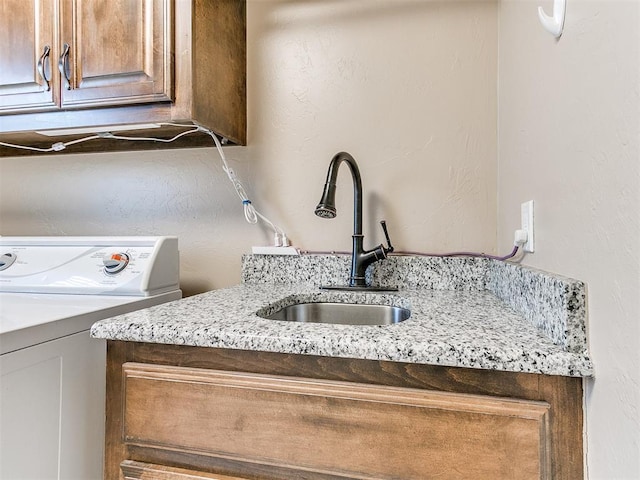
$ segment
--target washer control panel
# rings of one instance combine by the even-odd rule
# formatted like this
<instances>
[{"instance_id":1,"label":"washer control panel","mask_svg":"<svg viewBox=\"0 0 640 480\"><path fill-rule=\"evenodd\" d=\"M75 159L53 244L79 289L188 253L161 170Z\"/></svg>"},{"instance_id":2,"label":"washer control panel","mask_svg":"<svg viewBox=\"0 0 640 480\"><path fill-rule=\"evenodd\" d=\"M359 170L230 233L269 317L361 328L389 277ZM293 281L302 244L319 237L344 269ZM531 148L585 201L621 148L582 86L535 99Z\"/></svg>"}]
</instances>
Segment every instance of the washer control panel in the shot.
<instances>
[{"instance_id":1,"label":"washer control panel","mask_svg":"<svg viewBox=\"0 0 640 480\"><path fill-rule=\"evenodd\" d=\"M97 295L127 295L148 296L179 289L179 262L178 241L176 237L0 237L0 292L89 294Z\"/></svg>"}]
</instances>

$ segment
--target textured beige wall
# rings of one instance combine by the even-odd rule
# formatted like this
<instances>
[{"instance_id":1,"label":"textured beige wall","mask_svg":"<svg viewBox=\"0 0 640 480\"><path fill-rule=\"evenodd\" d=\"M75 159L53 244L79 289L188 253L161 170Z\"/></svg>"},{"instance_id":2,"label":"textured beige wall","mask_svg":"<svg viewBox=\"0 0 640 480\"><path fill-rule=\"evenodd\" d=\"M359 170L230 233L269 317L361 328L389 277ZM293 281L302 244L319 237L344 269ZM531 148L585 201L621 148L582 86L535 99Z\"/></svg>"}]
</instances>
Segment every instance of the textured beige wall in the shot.
<instances>
[{"instance_id":1,"label":"textured beige wall","mask_svg":"<svg viewBox=\"0 0 640 480\"><path fill-rule=\"evenodd\" d=\"M259 210L285 229L296 245L307 250L350 250L352 228L352 187L348 170L340 171L338 193L339 217L332 221L316 218L312 212L320 196L329 161L336 152L346 150L358 160L363 178L365 205L365 246L371 246L384 240L376 221L386 217L394 243L399 249L443 252L460 249L494 252L496 243L496 138L497 6L494 1L350 0L248 1L248 63L249 147L229 148L226 153ZM187 294L238 283L241 257L252 245L269 243L273 236L263 229L245 224L240 203L225 177L214 148L181 151L0 158L0 235L73 235L172 234L180 236L182 285Z\"/></svg>"},{"instance_id":2,"label":"textured beige wall","mask_svg":"<svg viewBox=\"0 0 640 480\"><path fill-rule=\"evenodd\" d=\"M375 221L386 216L396 245L402 249L440 251L463 249L509 251L522 200L536 200L537 250L525 263L587 281L589 289L590 338L597 378L586 385L588 465L591 479L640 479L640 359L640 264L639 93L639 2L568 0L566 32L558 43L540 28L535 12L539 3L550 13L552 1L502 0L497 11L495 2L336 0L299 0L275 2L250 0L248 5L250 146L228 149L228 155L258 208L288 231L294 242L304 249L349 249L351 229L351 185L347 172L340 172L339 217L331 222L312 216L331 156L341 149L351 152L359 162L364 177L367 245L381 240ZM240 255L270 239L263 229L245 224L240 205L223 173L214 149L0 159L0 235L73 235L172 234L180 236L183 286L188 294L238 282ZM499 169L496 164L496 108L499 103ZM499 44L499 83L496 75Z\"/></svg>"},{"instance_id":3,"label":"textured beige wall","mask_svg":"<svg viewBox=\"0 0 640 480\"><path fill-rule=\"evenodd\" d=\"M640 255L640 2L612 0L568 0L565 31L558 42L541 28L536 15L537 2L504 0L500 3L499 80L499 117L498 246L507 247L508 235L519 223L519 204L534 198L536 210L536 253L525 258L527 264L583 280L588 284L589 335L596 377L586 383L587 457L590 480L640 479ZM551 2L541 2L550 13Z\"/></svg>"}]
</instances>

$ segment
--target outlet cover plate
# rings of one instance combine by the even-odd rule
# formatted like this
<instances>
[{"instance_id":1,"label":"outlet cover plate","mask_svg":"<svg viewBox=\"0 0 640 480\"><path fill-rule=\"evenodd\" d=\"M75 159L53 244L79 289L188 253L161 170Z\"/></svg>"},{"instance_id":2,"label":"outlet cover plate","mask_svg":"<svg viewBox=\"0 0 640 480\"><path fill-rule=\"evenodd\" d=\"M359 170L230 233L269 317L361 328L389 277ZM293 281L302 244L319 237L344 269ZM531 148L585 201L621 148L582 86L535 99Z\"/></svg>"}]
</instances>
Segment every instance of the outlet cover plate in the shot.
<instances>
[{"instance_id":1,"label":"outlet cover plate","mask_svg":"<svg viewBox=\"0 0 640 480\"><path fill-rule=\"evenodd\" d=\"M527 232L527 242L523 245L523 249L525 252L532 253L534 252L534 201L530 200L521 204L521 229Z\"/></svg>"}]
</instances>

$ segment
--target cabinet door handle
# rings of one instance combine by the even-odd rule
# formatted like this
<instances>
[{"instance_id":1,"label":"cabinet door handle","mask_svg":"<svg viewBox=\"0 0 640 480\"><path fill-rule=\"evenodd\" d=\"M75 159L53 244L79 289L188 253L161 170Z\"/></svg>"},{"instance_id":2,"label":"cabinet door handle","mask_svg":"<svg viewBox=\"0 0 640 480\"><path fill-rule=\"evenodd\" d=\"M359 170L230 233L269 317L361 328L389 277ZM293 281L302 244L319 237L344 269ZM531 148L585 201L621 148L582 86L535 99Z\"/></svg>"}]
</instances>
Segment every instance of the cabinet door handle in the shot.
<instances>
[{"instance_id":1,"label":"cabinet door handle","mask_svg":"<svg viewBox=\"0 0 640 480\"><path fill-rule=\"evenodd\" d=\"M70 48L69 44L65 43L63 47L63 51L59 59L58 66L59 70L61 74L64 79L64 89L71 90L70 76L69 59Z\"/></svg>"},{"instance_id":2,"label":"cabinet door handle","mask_svg":"<svg viewBox=\"0 0 640 480\"><path fill-rule=\"evenodd\" d=\"M51 88L50 84L50 80L47 76L46 68L45 63L49 60L50 50L50 46L46 45L41 56L39 58L37 65L37 69L40 76L43 80L46 86L46 91L49 91Z\"/></svg>"}]
</instances>

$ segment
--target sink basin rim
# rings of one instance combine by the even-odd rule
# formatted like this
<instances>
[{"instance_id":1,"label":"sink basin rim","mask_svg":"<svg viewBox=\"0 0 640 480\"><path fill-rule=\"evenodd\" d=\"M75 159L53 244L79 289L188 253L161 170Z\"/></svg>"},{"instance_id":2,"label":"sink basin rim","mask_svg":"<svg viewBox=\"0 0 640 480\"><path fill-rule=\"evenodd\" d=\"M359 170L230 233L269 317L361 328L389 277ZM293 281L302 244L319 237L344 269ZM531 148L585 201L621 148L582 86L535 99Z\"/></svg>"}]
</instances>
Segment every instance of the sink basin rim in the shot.
<instances>
[{"instance_id":1,"label":"sink basin rim","mask_svg":"<svg viewBox=\"0 0 640 480\"><path fill-rule=\"evenodd\" d=\"M411 311L403 307L380 304L308 301L285 306L268 315L258 315L265 319L301 323L312 323L379 326L396 324L407 320L411 315Z\"/></svg>"}]
</instances>

